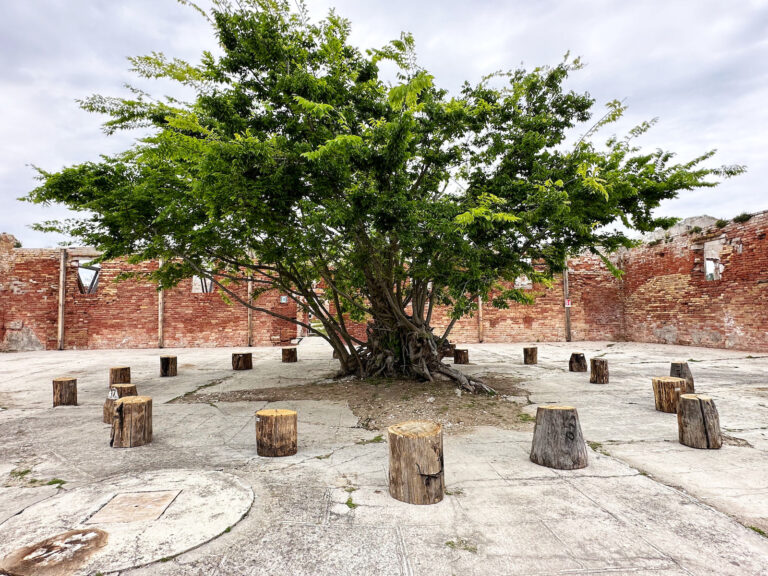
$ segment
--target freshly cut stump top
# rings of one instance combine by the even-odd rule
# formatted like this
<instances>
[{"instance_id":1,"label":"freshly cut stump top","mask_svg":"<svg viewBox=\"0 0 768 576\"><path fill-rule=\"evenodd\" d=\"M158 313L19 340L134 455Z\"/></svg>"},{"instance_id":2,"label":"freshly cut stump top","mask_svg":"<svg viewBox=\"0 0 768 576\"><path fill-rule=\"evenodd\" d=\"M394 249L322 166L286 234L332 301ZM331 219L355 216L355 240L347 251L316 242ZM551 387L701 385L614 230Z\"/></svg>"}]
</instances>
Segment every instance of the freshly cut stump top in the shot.
<instances>
[{"instance_id":1,"label":"freshly cut stump top","mask_svg":"<svg viewBox=\"0 0 768 576\"><path fill-rule=\"evenodd\" d=\"M439 503L444 497L444 476L442 430L441 424L430 421L408 421L388 427L389 453L389 489L392 497L403 502L422 505Z\"/></svg>"}]
</instances>

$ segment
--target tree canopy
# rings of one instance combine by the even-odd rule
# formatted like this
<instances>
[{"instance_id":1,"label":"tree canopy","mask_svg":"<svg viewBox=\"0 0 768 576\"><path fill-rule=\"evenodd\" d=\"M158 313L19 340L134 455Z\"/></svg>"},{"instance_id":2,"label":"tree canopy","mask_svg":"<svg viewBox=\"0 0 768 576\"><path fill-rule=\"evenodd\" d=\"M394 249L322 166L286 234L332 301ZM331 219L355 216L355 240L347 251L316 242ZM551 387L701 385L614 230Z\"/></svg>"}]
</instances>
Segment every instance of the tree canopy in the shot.
<instances>
[{"instance_id":1,"label":"tree canopy","mask_svg":"<svg viewBox=\"0 0 768 576\"><path fill-rule=\"evenodd\" d=\"M652 127L652 121L599 145L597 131L619 119L625 109L619 101L609 102L605 113L595 118L593 97L566 89L567 77L581 67L578 59L566 59L558 65L493 73L451 95L417 62L414 39L407 33L379 49L363 51L349 44L350 23L333 12L317 23L310 20L304 7L280 0L219 1L206 13L221 46L221 54L203 53L200 63L192 64L157 53L129 59L138 77L171 79L189 88L192 100L158 99L136 88L126 97L92 96L80 102L85 110L106 115L105 132L142 128L148 131L129 150L51 173L39 169L41 184L25 198L36 203L58 202L84 214L80 219L40 224L41 229L56 229L104 251L102 258L163 259L154 277L164 288L194 274L212 278L224 293L258 309L254 300L242 299L232 284L252 276L262 290L280 289L324 324L326 338L339 353L344 374L404 374L430 379L442 373L469 390L483 385L440 362L439 349L449 332L435 334L430 323L435 306L447 306L453 320L473 312L478 296L498 307L529 300L529 293L513 286L521 275L542 283L563 269L566 255L586 249L604 256L633 242L614 223L643 232L673 223L673 219L654 217L653 210L680 191L709 186L744 169L738 166L704 167L713 150L681 164L668 151L645 152L634 141ZM368 321L367 339L356 340L348 326L350 321ZM395 81L384 82L379 67L386 60L398 70Z\"/></svg>"}]
</instances>

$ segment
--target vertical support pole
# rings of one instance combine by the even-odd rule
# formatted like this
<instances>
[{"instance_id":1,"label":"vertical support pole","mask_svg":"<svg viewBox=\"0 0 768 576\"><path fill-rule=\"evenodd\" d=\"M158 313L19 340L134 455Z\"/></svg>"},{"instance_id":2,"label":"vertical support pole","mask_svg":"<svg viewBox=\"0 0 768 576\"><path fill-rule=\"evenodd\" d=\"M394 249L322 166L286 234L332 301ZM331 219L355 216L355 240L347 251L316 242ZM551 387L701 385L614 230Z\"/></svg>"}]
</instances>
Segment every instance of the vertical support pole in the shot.
<instances>
[{"instance_id":1,"label":"vertical support pole","mask_svg":"<svg viewBox=\"0 0 768 576\"><path fill-rule=\"evenodd\" d=\"M478 340L481 344L484 340L483 314L483 301L481 296L478 296Z\"/></svg>"},{"instance_id":2,"label":"vertical support pole","mask_svg":"<svg viewBox=\"0 0 768 576\"><path fill-rule=\"evenodd\" d=\"M249 306L247 309L247 346L249 347L253 346L253 311ZM253 293L253 280L250 276L247 282L248 303L251 304L252 297Z\"/></svg>"},{"instance_id":3,"label":"vertical support pole","mask_svg":"<svg viewBox=\"0 0 768 576\"><path fill-rule=\"evenodd\" d=\"M158 348L164 348L164 313L165 297L164 289L160 288L158 292ZM161 258L158 265L160 267L162 267L164 263L163 259Z\"/></svg>"},{"instance_id":4,"label":"vertical support pole","mask_svg":"<svg viewBox=\"0 0 768 576\"><path fill-rule=\"evenodd\" d=\"M569 342L572 340L571 333L571 322L570 307L565 306L566 302L570 298L569 291L568 262L566 257L565 266L563 273L563 301L565 313L565 333L566 341Z\"/></svg>"},{"instance_id":5,"label":"vertical support pole","mask_svg":"<svg viewBox=\"0 0 768 576\"><path fill-rule=\"evenodd\" d=\"M65 314L66 280L67 250L61 248L60 255L59 283L58 290L58 306L57 329L57 350L64 350L64 337L65 333L64 328Z\"/></svg>"}]
</instances>

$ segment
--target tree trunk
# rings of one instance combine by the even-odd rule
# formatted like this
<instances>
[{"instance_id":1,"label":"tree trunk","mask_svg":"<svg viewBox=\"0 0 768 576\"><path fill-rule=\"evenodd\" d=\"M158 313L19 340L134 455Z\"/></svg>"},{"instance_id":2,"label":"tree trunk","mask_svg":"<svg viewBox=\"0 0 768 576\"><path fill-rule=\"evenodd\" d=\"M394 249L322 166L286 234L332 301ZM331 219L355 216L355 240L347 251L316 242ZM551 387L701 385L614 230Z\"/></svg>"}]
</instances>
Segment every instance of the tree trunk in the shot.
<instances>
[{"instance_id":1,"label":"tree trunk","mask_svg":"<svg viewBox=\"0 0 768 576\"><path fill-rule=\"evenodd\" d=\"M686 386L685 393L695 393L694 384L694 380L690 369L687 362L672 362L670 370L670 376L684 379L686 382Z\"/></svg>"},{"instance_id":2,"label":"tree trunk","mask_svg":"<svg viewBox=\"0 0 768 576\"><path fill-rule=\"evenodd\" d=\"M591 370L590 375L590 383L601 384L607 384L609 381L609 376L608 363L606 359L592 358L590 361Z\"/></svg>"},{"instance_id":3,"label":"tree trunk","mask_svg":"<svg viewBox=\"0 0 768 576\"><path fill-rule=\"evenodd\" d=\"M524 365L533 365L537 364L537 347L526 347L523 349L524 355Z\"/></svg>"},{"instance_id":4,"label":"tree trunk","mask_svg":"<svg viewBox=\"0 0 768 576\"><path fill-rule=\"evenodd\" d=\"M677 416L678 414L679 442L684 445L701 449L719 449L722 445L722 438L719 421L719 416L713 400L708 396L692 394L682 394L679 398Z\"/></svg>"},{"instance_id":5,"label":"tree trunk","mask_svg":"<svg viewBox=\"0 0 768 576\"><path fill-rule=\"evenodd\" d=\"M297 362L297 347L286 347L282 349L282 363L293 363Z\"/></svg>"},{"instance_id":6,"label":"tree trunk","mask_svg":"<svg viewBox=\"0 0 768 576\"><path fill-rule=\"evenodd\" d=\"M115 401L110 446L117 448L137 447L150 443L152 439L152 398L144 396L128 396Z\"/></svg>"},{"instance_id":7,"label":"tree trunk","mask_svg":"<svg viewBox=\"0 0 768 576\"><path fill-rule=\"evenodd\" d=\"M440 424L428 421L409 421L388 427L389 455L389 491L393 498L411 504L436 504L444 498L444 478L442 428Z\"/></svg>"},{"instance_id":8,"label":"tree trunk","mask_svg":"<svg viewBox=\"0 0 768 576\"><path fill-rule=\"evenodd\" d=\"M576 408L569 406L546 405L538 407L530 457L534 463L552 468L568 470L584 468L588 463L587 449L582 433Z\"/></svg>"},{"instance_id":9,"label":"tree trunk","mask_svg":"<svg viewBox=\"0 0 768 576\"><path fill-rule=\"evenodd\" d=\"M52 381L53 391L53 407L64 405L77 405L77 379L73 378L57 378Z\"/></svg>"},{"instance_id":10,"label":"tree trunk","mask_svg":"<svg viewBox=\"0 0 768 576\"><path fill-rule=\"evenodd\" d=\"M583 353L572 353L569 362L569 371L574 372L587 372L587 364L585 356Z\"/></svg>"},{"instance_id":11,"label":"tree trunk","mask_svg":"<svg viewBox=\"0 0 768 576\"><path fill-rule=\"evenodd\" d=\"M110 387L108 396L103 407L103 423L111 424L113 419L115 402L120 398L130 396L137 396L137 390L135 385L131 384L115 384Z\"/></svg>"},{"instance_id":12,"label":"tree trunk","mask_svg":"<svg viewBox=\"0 0 768 576\"><path fill-rule=\"evenodd\" d=\"M469 364L469 358L468 349L454 349L454 364Z\"/></svg>"},{"instance_id":13,"label":"tree trunk","mask_svg":"<svg viewBox=\"0 0 768 576\"><path fill-rule=\"evenodd\" d=\"M677 409L678 399L681 392L685 392L686 381L681 378L667 377L654 377L652 380L656 410L668 413L676 413Z\"/></svg>"},{"instance_id":14,"label":"tree trunk","mask_svg":"<svg viewBox=\"0 0 768 576\"><path fill-rule=\"evenodd\" d=\"M252 369L252 353L232 353L232 370L248 370Z\"/></svg>"},{"instance_id":15,"label":"tree trunk","mask_svg":"<svg viewBox=\"0 0 768 576\"><path fill-rule=\"evenodd\" d=\"M439 350L438 357L440 359L447 357L453 358L456 349L456 345L452 344L445 340Z\"/></svg>"},{"instance_id":16,"label":"tree trunk","mask_svg":"<svg viewBox=\"0 0 768 576\"><path fill-rule=\"evenodd\" d=\"M109 386L114 384L131 383L131 376L130 367L110 367Z\"/></svg>"},{"instance_id":17,"label":"tree trunk","mask_svg":"<svg viewBox=\"0 0 768 576\"><path fill-rule=\"evenodd\" d=\"M297 413L291 410L279 409L264 409L256 412L256 423L257 455L268 457L278 457L294 455L297 453Z\"/></svg>"},{"instance_id":18,"label":"tree trunk","mask_svg":"<svg viewBox=\"0 0 768 576\"><path fill-rule=\"evenodd\" d=\"M177 356L160 356L160 377L173 377L177 376Z\"/></svg>"}]
</instances>

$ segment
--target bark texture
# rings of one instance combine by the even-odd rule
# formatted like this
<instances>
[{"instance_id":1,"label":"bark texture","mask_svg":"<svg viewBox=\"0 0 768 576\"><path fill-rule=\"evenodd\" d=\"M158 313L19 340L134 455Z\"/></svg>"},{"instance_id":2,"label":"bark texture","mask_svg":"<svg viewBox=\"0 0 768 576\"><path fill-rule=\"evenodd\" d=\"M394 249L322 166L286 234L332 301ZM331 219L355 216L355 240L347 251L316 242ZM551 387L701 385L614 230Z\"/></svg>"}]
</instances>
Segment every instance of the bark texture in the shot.
<instances>
[{"instance_id":1,"label":"bark texture","mask_svg":"<svg viewBox=\"0 0 768 576\"><path fill-rule=\"evenodd\" d=\"M293 347L282 348L282 363L293 363L297 362L297 348Z\"/></svg>"},{"instance_id":2,"label":"bark texture","mask_svg":"<svg viewBox=\"0 0 768 576\"><path fill-rule=\"evenodd\" d=\"M258 456L275 457L289 456L297 453L297 414L294 410L276 409L264 409L256 412L256 426L257 452Z\"/></svg>"},{"instance_id":3,"label":"bark texture","mask_svg":"<svg viewBox=\"0 0 768 576\"><path fill-rule=\"evenodd\" d=\"M565 406L548 405L538 407L530 456L531 461L537 464L552 468L568 470L584 468L588 465L588 458L586 445L584 440L576 408L571 406Z\"/></svg>"},{"instance_id":4,"label":"bark texture","mask_svg":"<svg viewBox=\"0 0 768 576\"><path fill-rule=\"evenodd\" d=\"M444 497L444 474L442 428L440 424L429 421L409 421L388 427L389 455L389 489L392 497L403 502L422 505L439 503Z\"/></svg>"},{"instance_id":5,"label":"bark texture","mask_svg":"<svg viewBox=\"0 0 768 576\"><path fill-rule=\"evenodd\" d=\"M538 350L537 347L526 347L523 349L524 357L524 364L529 365L533 365L537 364L537 354Z\"/></svg>"},{"instance_id":6,"label":"bark texture","mask_svg":"<svg viewBox=\"0 0 768 576\"><path fill-rule=\"evenodd\" d=\"M232 370L248 370L252 369L252 353L232 353Z\"/></svg>"},{"instance_id":7,"label":"bark texture","mask_svg":"<svg viewBox=\"0 0 768 576\"><path fill-rule=\"evenodd\" d=\"M103 423L111 424L113 419L115 402L120 398L130 396L137 396L137 390L135 385L131 384L117 384L110 386L110 391L103 407Z\"/></svg>"},{"instance_id":8,"label":"bark texture","mask_svg":"<svg viewBox=\"0 0 768 576\"><path fill-rule=\"evenodd\" d=\"M608 361L606 359L592 358L590 361L590 383L601 384L607 384L609 381Z\"/></svg>"},{"instance_id":9,"label":"bark texture","mask_svg":"<svg viewBox=\"0 0 768 576\"><path fill-rule=\"evenodd\" d=\"M686 382L686 393L695 393L694 384L694 379L687 362L672 362L670 369L670 376L672 377L683 378Z\"/></svg>"},{"instance_id":10,"label":"bark texture","mask_svg":"<svg viewBox=\"0 0 768 576\"><path fill-rule=\"evenodd\" d=\"M677 413L678 399L681 393L686 393L686 382L683 378L669 377L653 377L652 382L656 410L668 413Z\"/></svg>"},{"instance_id":11,"label":"bark texture","mask_svg":"<svg viewBox=\"0 0 768 576\"><path fill-rule=\"evenodd\" d=\"M454 349L454 364L469 364L469 355L467 349Z\"/></svg>"},{"instance_id":12,"label":"bark texture","mask_svg":"<svg viewBox=\"0 0 768 576\"><path fill-rule=\"evenodd\" d=\"M574 372L587 372L587 364L585 356L583 353L572 353L572 354L569 360L569 371Z\"/></svg>"},{"instance_id":13,"label":"bark texture","mask_svg":"<svg viewBox=\"0 0 768 576\"><path fill-rule=\"evenodd\" d=\"M720 428L718 412L712 399L708 396L692 394L682 394L679 398L677 416L678 414L679 442L684 445L700 449L719 449L722 445L722 436Z\"/></svg>"},{"instance_id":14,"label":"bark texture","mask_svg":"<svg viewBox=\"0 0 768 576\"><path fill-rule=\"evenodd\" d=\"M128 396L115 401L110 446L117 448L125 448L141 446L150 443L152 439L152 398L145 396Z\"/></svg>"},{"instance_id":15,"label":"bark texture","mask_svg":"<svg viewBox=\"0 0 768 576\"><path fill-rule=\"evenodd\" d=\"M160 377L173 377L177 376L177 356L160 356Z\"/></svg>"},{"instance_id":16,"label":"bark texture","mask_svg":"<svg viewBox=\"0 0 768 576\"><path fill-rule=\"evenodd\" d=\"M131 383L131 376L130 367L110 367L109 381L109 385L127 383Z\"/></svg>"},{"instance_id":17,"label":"bark texture","mask_svg":"<svg viewBox=\"0 0 768 576\"><path fill-rule=\"evenodd\" d=\"M53 406L72 405L77 405L77 379L73 378L57 378L52 381L53 391Z\"/></svg>"}]
</instances>

